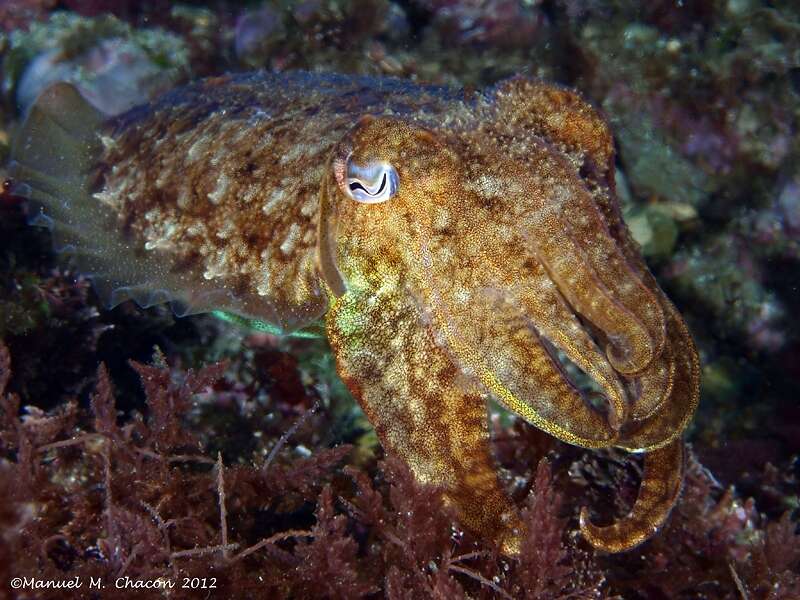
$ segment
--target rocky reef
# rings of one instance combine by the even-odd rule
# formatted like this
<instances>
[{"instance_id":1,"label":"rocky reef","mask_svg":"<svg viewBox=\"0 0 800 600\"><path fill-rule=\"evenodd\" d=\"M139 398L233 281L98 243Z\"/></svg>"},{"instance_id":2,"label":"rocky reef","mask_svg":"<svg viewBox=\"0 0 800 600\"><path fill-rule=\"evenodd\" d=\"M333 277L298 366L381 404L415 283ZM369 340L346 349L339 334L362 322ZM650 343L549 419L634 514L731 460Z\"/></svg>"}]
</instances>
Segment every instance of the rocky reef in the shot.
<instances>
[{"instance_id":1,"label":"rocky reef","mask_svg":"<svg viewBox=\"0 0 800 600\"><path fill-rule=\"evenodd\" d=\"M197 582L196 587L170 590L170 597L447 598L631 598L790 599L800 597L799 491L800 413L796 399L800 372L800 192L800 11L793 1L699 0L690 2L445 0L330 0L192 3L18 0L0 6L0 50L3 69L0 109L0 161L4 161L29 104L47 82L67 78L104 112L112 115L179 83L203 76L258 68L391 75L473 89L521 72L576 87L608 116L617 143L617 188L628 224L655 276L685 317L701 353L703 376L700 407L688 434L691 452L683 493L665 528L637 550L619 555L596 554L577 533L578 506L598 507L598 520L610 522L629 511L641 479L641 463L613 450L597 454L555 442L498 408L491 415L495 455L529 530L518 561L459 529L434 489L416 484L402 463L383 453L370 426L338 379L325 340L285 339L237 328L207 315L177 318L165 307L142 309L129 302L108 311L85 279L54 255L47 230L27 226L29 206L6 186L0 195L0 492L0 583L7 594L15 576L54 580L101 578L109 595L117 580ZM164 597L164 589L113 589L116 597ZM13 593L26 598L68 597L69 590L28 589Z\"/></svg>"}]
</instances>

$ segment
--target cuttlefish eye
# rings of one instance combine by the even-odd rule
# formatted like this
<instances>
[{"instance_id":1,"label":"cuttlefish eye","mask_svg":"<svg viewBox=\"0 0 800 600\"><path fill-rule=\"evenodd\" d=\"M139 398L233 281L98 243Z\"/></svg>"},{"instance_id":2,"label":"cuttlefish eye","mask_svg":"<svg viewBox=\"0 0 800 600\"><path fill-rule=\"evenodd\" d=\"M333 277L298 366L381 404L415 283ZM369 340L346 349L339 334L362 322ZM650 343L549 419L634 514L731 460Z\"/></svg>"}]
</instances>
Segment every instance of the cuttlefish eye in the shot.
<instances>
[{"instance_id":1,"label":"cuttlefish eye","mask_svg":"<svg viewBox=\"0 0 800 600\"><path fill-rule=\"evenodd\" d=\"M382 203L394 196L397 192L399 184L399 178L396 170L391 164L384 162L373 162L362 166L349 159L345 162L342 175L337 177L340 186L346 195L356 201L364 203Z\"/></svg>"}]
</instances>

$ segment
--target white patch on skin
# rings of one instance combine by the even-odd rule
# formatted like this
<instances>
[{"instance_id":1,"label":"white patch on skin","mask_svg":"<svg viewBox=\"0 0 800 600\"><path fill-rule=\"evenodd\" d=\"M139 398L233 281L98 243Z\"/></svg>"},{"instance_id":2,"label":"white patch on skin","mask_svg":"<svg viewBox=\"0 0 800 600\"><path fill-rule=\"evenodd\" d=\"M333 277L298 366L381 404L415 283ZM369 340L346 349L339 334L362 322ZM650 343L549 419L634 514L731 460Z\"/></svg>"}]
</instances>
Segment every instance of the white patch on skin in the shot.
<instances>
[{"instance_id":1,"label":"white patch on skin","mask_svg":"<svg viewBox=\"0 0 800 600\"><path fill-rule=\"evenodd\" d=\"M317 206L317 198L313 195L309 195L301 207L300 212L302 216L308 217L312 216L316 212Z\"/></svg>"},{"instance_id":2,"label":"white patch on skin","mask_svg":"<svg viewBox=\"0 0 800 600\"><path fill-rule=\"evenodd\" d=\"M466 304L470 299L471 295L470 291L463 287L460 287L455 290L453 295L456 302L462 304Z\"/></svg>"},{"instance_id":3,"label":"white patch on skin","mask_svg":"<svg viewBox=\"0 0 800 600\"><path fill-rule=\"evenodd\" d=\"M377 294L388 296L400 287L400 273L394 270L386 270L381 273L381 284Z\"/></svg>"},{"instance_id":4,"label":"white patch on skin","mask_svg":"<svg viewBox=\"0 0 800 600\"><path fill-rule=\"evenodd\" d=\"M284 165L288 163L304 157L306 155L304 146L300 143L296 143L289 149L287 153L282 156L280 160L280 164Z\"/></svg>"},{"instance_id":5,"label":"white patch on skin","mask_svg":"<svg viewBox=\"0 0 800 600\"><path fill-rule=\"evenodd\" d=\"M281 252L285 255L290 255L293 250L298 237L300 233L300 227L294 222L290 227L289 231L286 238L280 247Z\"/></svg>"},{"instance_id":6,"label":"white patch on skin","mask_svg":"<svg viewBox=\"0 0 800 600\"><path fill-rule=\"evenodd\" d=\"M209 161L212 166L216 166L220 164L227 156L228 152L228 148L224 144L220 144Z\"/></svg>"},{"instance_id":7,"label":"white patch on skin","mask_svg":"<svg viewBox=\"0 0 800 600\"><path fill-rule=\"evenodd\" d=\"M512 239L514 234L514 230L510 226L506 225L501 225L497 228L498 236L502 241L506 242L510 242Z\"/></svg>"},{"instance_id":8,"label":"white patch on skin","mask_svg":"<svg viewBox=\"0 0 800 600\"><path fill-rule=\"evenodd\" d=\"M235 224L231 221L225 221L217 232L216 237L223 239L227 239L235 232L236 228Z\"/></svg>"},{"instance_id":9,"label":"white patch on skin","mask_svg":"<svg viewBox=\"0 0 800 600\"><path fill-rule=\"evenodd\" d=\"M187 159L192 162L193 162L199 159L205 150L206 142L207 139L205 135L201 135L189 148L187 152Z\"/></svg>"},{"instance_id":10,"label":"white patch on skin","mask_svg":"<svg viewBox=\"0 0 800 600\"><path fill-rule=\"evenodd\" d=\"M171 174L166 169L157 178L154 183L155 187L158 189L162 189L169 179Z\"/></svg>"},{"instance_id":11,"label":"white patch on skin","mask_svg":"<svg viewBox=\"0 0 800 600\"><path fill-rule=\"evenodd\" d=\"M215 190L207 195L209 200L217 206L227 191L230 180L227 174L224 173L219 176Z\"/></svg>"},{"instance_id":12,"label":"white patch on skin","mask_svg":"<svg viewBox=\"0 0 800 600\"><path fill-rule=\"evenodd\" d=\"M294 286L296 279L296 274L291 265L283 262L278 262L272 267L271 272L272 277L275 284L275 288L281 290L289 290Z\"/></svg>"},{"instance_id":13,"label":"white patch on skin","mask_svg":"<svg viewBox=\"0 0 800 600\"><path fill-rule=\"evenodd\" d=\"M117 195L105 189L101 191L94 193L93 197L103 204L113 208L117 208L118 206Z\"/></svg>"},{"instance_id":14,"label":"white patch on skin","mask_svg":"<svg viewBox=\"0 0 800 600\"><path fill-rule=\"evenodd\" d=\"M100 135L100 140L105 150L108 151L116 147L117 143L114 138L106 135Z\"/></svg>"},{"instance_id":15,"label":"white patch on skin","mask_svg":"<svg viewBox=\"0 0 800 600\"><path fill-rule=\"evenodd\" d=\"M267 201L262 208L262 212L266 214L270 214L276 206L286 198L287 193L284 188L279 187L274 190L273 191Z\"/></svg>"},{"instance_id":16,"label":"white patch on skin","mask_svg":"<svg viewBox=\"0 0 800 600\"><path fill-rule=\"evenodd\" d=\"M195 222L186 228L186 235L190 237L205 236L206 230L205 224L201 222Z\"/></svg>"},{"instance_id":17,"label":"white patch on skin","mask_svg":"<svg viewBox=\"0 0 800 600\"><path fill-rule=\"evenodd\" d=\"M224 276L228 270L228 255L226 250L218 250L215 257L209 259L206 270L203 274L203 277L207 280L212 280L212 279Z\"/></svg>"},{"instance_id":18,"label":"white patch on skin","mask_svg":"<svg viewBox=\"0 0 800 600\"><path fill-rule=\"evenodd\" d=\"M145 250L152 250L158 248L166 248L172 245L171 239L177 230L177 223L173 220L166 220L158 226L154 226L150 233L150 239L145 242Z\"/></svg>"},{"instance_id":19,"label":"white patch on skin","mask_svg":"<svg viewBox=\"0 0 800 600\"><path fill-rule=\"evenodd\" d=\"M181 185L178 194L176 202L179 208L186 208L189 206L192 196L191 191L188 185Z\"/></svg>"},{"instance_id":20,"label":"white patch on skin","mask_svg":"<svg viewBox=\"0 0 800 600\"><path fill-rule=\"evenodd\" d=\"M308 169L305 173L303 177L303 182L307 184L313 184L320 181L322 177L323 168L314 168Z\"/></svg>"},{"instance_id":21,"label":"white patch on skin","mask_svg":"<svg viewBox=\"0 0 800 600\"><path fill-rule=\"evenodd\" d=\"M263 120L269 120L271 117L271 115L261 109L257 109L248 119L248 124L252 126L257 124Z\"/></svg>"},{"instance_id":22,"label":"white patch on skin","mask_svg":"<svg viewBox=\"0 0 800 600\"><path fill-rule=\"evenodd\" d=\"M293 292L291 296L292 300L297 304L301 304L308 298L317 295L309 286L307 281L302 277L302 273L314 268L314 261L311 255L306 254L300 264L299 269L293 267L292 271L294 272L293 279L296 283L292 288Z\"/></svg>"},{"instance_id":23,"label":"white patch on skin","mask_svg":"<svg viewBox=\"0 0 800 600\"><path fill-rule=\"evenodd\" d=\"M487 197L498 195L502 192L503 187L502 183L492 176L486 175L482 175L477 178L476 183L478 189Z\"/></svg>"},{"instance_id":24,"label":"white patch on skin","mask_svg":"<svg viewBox=\"0 0 800 600\"><path fill-rule=\"evenodd\" d=\"M256 290L259 296L265 296L269 295L271 289L270 282L270 274L269 269L262 269L259 274L256 283Z\"/></svg>"},{"instance_id":25,"label":"white patch on skin","mask_svg":"<svg viewBox=\"0 0 800 600\"><path fill-rule=\"evenodd\" d=\"M253 148L254 154L263 150L268 146L273 145L274 138L271 133L266 133Z\"/></svg>"},{"instance_id":26,"label":"white patch on skin","mask_svg":"<svg viewBox=\"0 0 800 600\"><path fill-rule=\"evenodd\" d=\"M434 230L442 231L448 227L450 223L450 213L445 209L441 207L437 207L434 218L433 225Z\"/></svg>"},{"instance_id":27,"label":"white patch on skin","mask_svg":"<svg viewBox=\"0 0 800 600\"><path fill-rule=\"evenodd\" d=\"M448 265L454 258L454 254L451 248L441 248L437 255L437 260L440 265Z\"/></svg>"},{"instance_id":28,"label":"white patch on skin","mask_svg":"<svg viewBox=\"0 0 800 600\"><path fill-rule=\"evenodd\" d=\"M259 191L258 187L254 185L249 185L246 189L241 195L241 199L243 203L248 203L252 201L255 197Z\"/></svg>"}]
</instances>

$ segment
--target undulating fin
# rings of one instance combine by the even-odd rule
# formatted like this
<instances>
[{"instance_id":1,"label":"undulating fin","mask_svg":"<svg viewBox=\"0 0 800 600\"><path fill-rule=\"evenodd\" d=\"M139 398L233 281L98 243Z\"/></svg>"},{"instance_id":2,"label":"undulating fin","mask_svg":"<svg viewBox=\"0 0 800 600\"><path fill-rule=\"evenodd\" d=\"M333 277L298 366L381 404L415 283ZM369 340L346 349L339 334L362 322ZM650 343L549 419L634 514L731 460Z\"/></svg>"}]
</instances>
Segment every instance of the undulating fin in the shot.
<instances>
[{"instance_id":1,"label":"undulating fin","mask_svg":"<svg viewBox=\"0 0 800 600\"><path fill-rule=\"evenodd\" d=\"M92 279L97 292L110 308L130 298L145 307L170 301L178 316L218 309L247 314L247 305L230 292L204 280L196 273L182 271L179 266L157 253L145 251L125 237L115 211L94 196L101 174L97 162L103 148L100 137L104 117L82 97L75 87L67 83L58 83L44 91L33 106L13 146L10 170L17 192L30 198L37 208L31 224L47 226L52 230L55 247L72 255L80 272ZM260 313L269 320L262 305Z\"/></svg>"},{"instance_id":2,"label":"undulating fin","mask_svg":"<svg viewBox=\"0 0 800 600\"><path fill-rule=\"evenodd\" d=\"M32 223L50 226L56 239L56 248L60 251L71 245L80 245L85 236L78 231L82 227L72 213L75 206L91 195L90 180L101 146L95 132L103 121L102 115L87 103L72 85L59 82L45 90L32 108L12 148L10 170L18 193L27 196L38 203L41 210L32 217ZM101 216L93 212L87 216L93 221Z\"/></svg>"}]
</instances>

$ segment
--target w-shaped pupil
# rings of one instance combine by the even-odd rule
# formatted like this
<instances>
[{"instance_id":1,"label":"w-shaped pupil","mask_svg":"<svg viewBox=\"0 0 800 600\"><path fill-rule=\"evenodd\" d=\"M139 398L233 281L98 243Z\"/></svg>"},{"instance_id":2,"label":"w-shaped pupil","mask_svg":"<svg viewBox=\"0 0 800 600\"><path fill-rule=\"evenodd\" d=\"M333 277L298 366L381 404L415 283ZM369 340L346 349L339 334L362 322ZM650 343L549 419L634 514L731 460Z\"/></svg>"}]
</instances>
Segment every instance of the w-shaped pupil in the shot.
<instances>
[{"instance_id":1,"label":"w-shaped pupil","mask_svg":"<svg viewBox=\"0 0 800 600\"><path fill-rule=\"evenodd\" d=\"M386 174L384 171L380 186L375 195L380 195L384 188L386 184L387 176L386 178Z\"/></svg>"},{"instance_id":2,"label":"w-shaped pupil","mask_svg":"<svg viewBox=\"0 0 800 600\"><path fill-rule=\"evenodd\" d=\"M387 182L387 177L385 171L382 176L381 182L379 188L374 192L372 192L365 187L360 181L354 181L350 183L350 187L351 191L361 190L368 194L372 196L376 196L381 194L385 187Z\"/></svg>"},{"instance_id":3,"label":"w-shaped pupil","mask_svg":"<svg viewBox=\"0 0 800 600\"><path fill-rule=\"evenodd\" d=\"M366 189L360 182L356 181L350 183L350 187L351 191L363 190L363 191L368 193Z\"/></svg>"}]
</instances>

